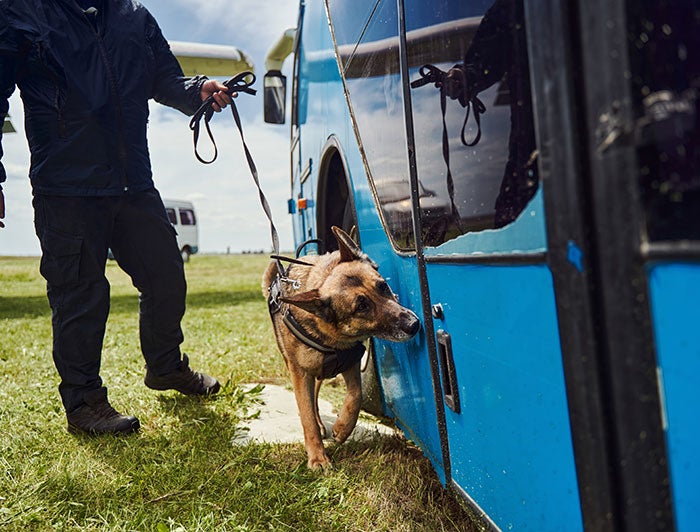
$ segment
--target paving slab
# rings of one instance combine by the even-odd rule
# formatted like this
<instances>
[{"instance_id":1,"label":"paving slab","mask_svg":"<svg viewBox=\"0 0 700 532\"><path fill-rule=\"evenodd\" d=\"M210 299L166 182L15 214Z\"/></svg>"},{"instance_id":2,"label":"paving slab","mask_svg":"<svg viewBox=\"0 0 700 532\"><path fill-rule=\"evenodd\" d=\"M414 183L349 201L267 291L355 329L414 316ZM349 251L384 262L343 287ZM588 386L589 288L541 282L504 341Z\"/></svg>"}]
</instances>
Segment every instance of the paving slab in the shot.
<instances>
[{"instance_id":1,"label":"paving slab","mask_svg":"<svg viewBox=\"0 0 700 532\"><path fill-rule=\"evenodd\" d=\"M242 424L243 429L235 439L234 444L244 444L252 442L284 443L303 442L303 433L294 395L292 391L282 386L266 384L258 396L262 403L259 416ZM366 419L362 415L349 439L356 440L371 437L378 433L385 434L394 434L394 429L383 424ZM331 403L319 398L319 410L328 435L327 439L331 439L332 427L337 417L337 413Z\"/></svg>"}]
</instances>

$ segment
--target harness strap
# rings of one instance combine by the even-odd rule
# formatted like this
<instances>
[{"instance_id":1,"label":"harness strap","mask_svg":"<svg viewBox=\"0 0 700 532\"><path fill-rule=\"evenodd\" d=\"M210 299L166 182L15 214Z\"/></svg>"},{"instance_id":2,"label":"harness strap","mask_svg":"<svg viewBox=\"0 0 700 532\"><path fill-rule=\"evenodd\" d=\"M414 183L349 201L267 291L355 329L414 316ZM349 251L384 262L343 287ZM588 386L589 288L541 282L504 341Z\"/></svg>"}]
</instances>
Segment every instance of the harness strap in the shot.
<instances>
[{"instance_id":1,"label":"harness strap","mask_svg":"<svg viewBox=\"0 0 700 532\"><path fill-rule=\"evenodd\" d=\"M283 315L283 321L293 335L305 345L323 353L323 358L322 371L320 379L327 379L332 378L352 367L360 361L365 351L364 345L359 342L347 349L336 349L325 345L315 338L299 324L288 308Z\"/></svg>"},{"instance_id":2,"label":"harness strap","mask_svg":"<svg viewBox=\"0 0 700 532\"><path fill-rule=\"evenodd\" d=\"M282 317L283 321L290 331L304 344L325 354L335 352L334 348L325 345L308 333L298 322L287 307Z\"/></svg>"},{"instance_id":3,"label":"harness strap","mask_svg":"<svg viewBox=\"0 0 700 532\"><path fill-rule=\"evenodd\" d=\"M362 343L358 342L350 348L343 350L338 350L333 353L324 356L321 379L327 379L332 378L349 369L360 362L365 351L365 347Z\"/></svg>"},{"instance_id":4,"label":"harness strap","mask_svg":"<svg viewBox=\"0 0 700 532\"><path fill-rule=\"evenodd\" d=\"M287 257L279 255L271 255L271 258L279 261L283 261L301 265L312 266L314 265L312 264L296 258Z\"/></svg>"}]
</instances>

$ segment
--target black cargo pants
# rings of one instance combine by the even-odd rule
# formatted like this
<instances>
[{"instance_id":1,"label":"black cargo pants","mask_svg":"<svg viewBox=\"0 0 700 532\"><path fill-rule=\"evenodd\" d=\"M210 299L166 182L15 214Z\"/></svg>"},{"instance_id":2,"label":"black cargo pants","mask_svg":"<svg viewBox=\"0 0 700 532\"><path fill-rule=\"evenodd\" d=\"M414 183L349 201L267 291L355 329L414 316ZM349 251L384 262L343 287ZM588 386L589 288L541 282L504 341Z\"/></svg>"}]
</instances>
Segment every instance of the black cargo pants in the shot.
<instances>
[{"instance_id":1,"label":"black cargo pants","mask_svg":"<svg viewBox=\"0 0 700 532\"><path fill-rule=\"evenodd\" d=\"M186 285L182 258L177 245L175 231L169 222L159 193L152 189L144 192L107 197L70 197L39 195L34 196L35 226L42 250L40 270L47 282L48 297L52 312L54 362L61 379L59 389L66 412L70 412L82 404L84 393L101 387L100 368L102 346L110 304L110 287L105 275L105 265L110 247L119 266L130 276L139 293L140 312L139 319L141 348L148 367L158 376L177 370L181 355L179 346L183 340L180 322L185 310Z\"/></svg>"}]
</instances>

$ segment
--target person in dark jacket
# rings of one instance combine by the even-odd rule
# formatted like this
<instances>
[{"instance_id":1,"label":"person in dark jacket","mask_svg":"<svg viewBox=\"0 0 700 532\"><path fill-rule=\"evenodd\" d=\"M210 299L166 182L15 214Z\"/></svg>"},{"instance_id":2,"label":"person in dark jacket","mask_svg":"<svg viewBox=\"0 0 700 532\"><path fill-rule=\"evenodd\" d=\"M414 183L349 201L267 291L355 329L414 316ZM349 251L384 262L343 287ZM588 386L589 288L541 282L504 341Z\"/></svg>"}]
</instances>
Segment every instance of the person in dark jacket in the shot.
<instances>
[{"instance_id":1,"label":"person in dark jacket","mask_svg":"<svg viewBox=\"0 0 700 532\"><path fill-rule=\"evenodd\" d=\"M205 98L213 95L217 112L231 103L224 84L201 76L186 78L152 15L136 0L0 0L0 116L6 116L10 94L18 87L24 104L25 128L31 155L30 177L35 215L35 227L42 251L40 270L47 282L47 291L52 313L54 362L61 380L59 388L70 430L91 433L133 432L140 427L137 418L120 414L110 405L99 373L103 339L109 310L110 288L104 272L109 249L140 292L140 343L146 363L145 385L156 390L174 389L188 395L206 395L218 392L218 380L189 368L189 360L179 347L183 340L180 323L184 313L186 287L183 262L162 201L153 183L146 136L150 97L191 116ZM0 218L4 217L4 198L0 188ZM0 184L7 178L0 163Z\"/></svg>"},{"instance_id":2,"label":"person in dark jacket","mask_svg":"<svg viewBox=\"0 0 700 532\"><path fill-rule=\"evenodd\" d=\"M448 71L444 83L447 96L460 101L463 105L494 84L503 81L508 89L511 113L511 123L507 161L499 194L495 203L494 228L502 227L514 221L521 213L537 191L539 182L536 160L538 152L536 147L524 18L523 0L496 0L484 16L465 55L464 63L456 65Z\"/></svg>"}]
</instances>

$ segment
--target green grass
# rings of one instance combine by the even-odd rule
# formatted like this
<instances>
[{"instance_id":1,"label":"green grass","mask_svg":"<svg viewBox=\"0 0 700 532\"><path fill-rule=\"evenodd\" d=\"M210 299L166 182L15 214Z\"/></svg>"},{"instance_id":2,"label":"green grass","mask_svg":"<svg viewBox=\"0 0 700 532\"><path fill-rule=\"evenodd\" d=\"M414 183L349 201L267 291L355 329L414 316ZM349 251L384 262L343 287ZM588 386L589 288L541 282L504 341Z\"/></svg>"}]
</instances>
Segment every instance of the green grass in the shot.
<instances>
[{"instance_id":1,"label":"green grass","mask_svg":"<svg viewBox=\"0 0 700 532\"><path fill-rule=\"evenodd\" d=\"M325 475L307 470L303 444L232 444L244 420L255 415L259 407L256 391L245 391L244 382L288 384L285 366L277 350L259 284L267 257L254 255L232 256L195 256L187 266L189 291L183 350L189 354L194 367L218 376L224 385L216 398L204 399L150 391L142 385L144 366L138 344L138 297L127 276L110 260L106 271L112 287L112 303L103 352L102 375L113 405L119 410L138 416L143 427L138 434L126 437L100 437L72 436L65 429L65 418L57 391L58 379L51 358L50 312L36 258L0 258L0 515L0 530L43 530L246 531L250 530L407 531L469 530L473 528L460 502L442 487L426 459L416 447L398 436L375 436L372 440L327 446L335 468ZM341 388L329 386L326 397L338 406Z\"/></svg>"}]
</instances>

